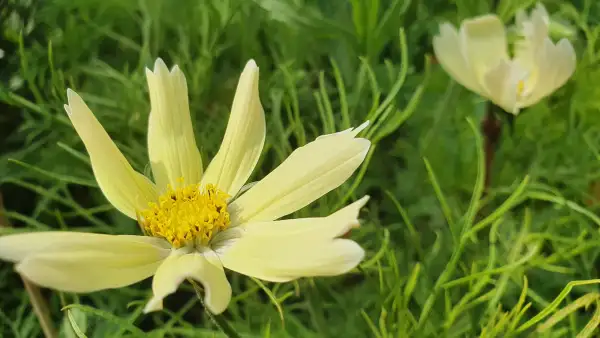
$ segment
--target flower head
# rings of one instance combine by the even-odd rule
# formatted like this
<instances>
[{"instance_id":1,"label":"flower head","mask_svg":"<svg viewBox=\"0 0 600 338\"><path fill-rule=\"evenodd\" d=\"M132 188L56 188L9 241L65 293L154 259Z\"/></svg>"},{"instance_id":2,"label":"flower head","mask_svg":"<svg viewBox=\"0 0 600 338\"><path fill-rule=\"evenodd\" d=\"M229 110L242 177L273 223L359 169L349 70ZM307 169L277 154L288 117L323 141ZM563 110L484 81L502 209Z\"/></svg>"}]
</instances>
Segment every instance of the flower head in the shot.
<instances>
[{"instance_id":1,"label":"flower head","mask_svg":"<svg viewBox=\"0 0 600 338\"><path fill-rule=\"evenodd\" d=\"M144 308L146 312L162 309L163 298L174 292L185 278L191 278L200 282L205 290L205 303L210 312L219 313L225 310L231 297L231 289L223 268L269 281L282 282L309 276L327 276L345 273L355 267L364 257L364 251L356 242L339 237L358 224L358 213L368 200L367 196L326 217L278 220L307 205L342 184L362 164L371 142L355 136L368 125L323 136L297 149L272 172L249 188L242 189L257 163L265 141L265 119L258 92L258 68L253 60L248 62L239 80L226 130L220 149L204 171L194 137L189 109L185 76L176 65L170 72L163 61L158 58L153 71L146 70L151 106L148 130L148 150L154 181L133 169L81 98L72 90L67 90L68 102L65 108L90 157L93 171L102 192L114 207L140 224L145 236L111 235L71 232L38 232L0 237L0 258L17 263L16 270L39 285L69 292L88 292L126 286L152 276L153 297Z\"/></svg>"},{"instance_id":2,"label":"flower head","mask_svg":"<svg viewBox=\"0 0 600 338\"><path fill-rule=\"evenodd\" d=\"M508 112L516 114L523 108L534 104L548 96L565 83L575 70L576 57L572 44L565 38L554 44L549 36L549 16L543 5L538 4L529 17L524 11L517 12L516 27L520 38L514 45L513 58L509 57L505 27L501 20L495 15L486 15L464 20L458 32L450 23L443 23L440 27L440 32L433 40L434 52L442 67L458 82L470 90L487 98Z\"/></svg>"}]
</instances>

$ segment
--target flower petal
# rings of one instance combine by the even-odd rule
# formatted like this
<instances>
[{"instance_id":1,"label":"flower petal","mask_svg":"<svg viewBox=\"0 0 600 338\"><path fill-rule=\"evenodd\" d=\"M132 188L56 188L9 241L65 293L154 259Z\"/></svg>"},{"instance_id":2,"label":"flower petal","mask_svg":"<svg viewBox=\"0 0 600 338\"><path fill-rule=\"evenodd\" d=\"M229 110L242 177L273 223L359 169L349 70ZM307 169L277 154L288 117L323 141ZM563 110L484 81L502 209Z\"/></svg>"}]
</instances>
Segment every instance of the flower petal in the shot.
<instances>
[{"instance_id":1,"label":"flower petal","mask_svg":"<svg viewBox=\"0 0 600 338\"><path fill-rule=\"evenodd\" d=\"M545 46L546 40L549 40L549 19L548 14L543 5L539 4L532 12L530 17L521 10L517 15L516 26L520 35L514 46L514 58L520 66L527 70L528 74L527 79L524 84L525 93L523 101L531 101L526 97L531 97L532 92L536 86L540 83L540 78L544 76L540 68L546 59L546 54ZM524 106L531 105L524 102L520 105Z\"/></svg>"},{"instance_id":2,"label":"flower petal","mask_svg":"<svg viewBox=\"0 0 600 338\"><path fill-rule=\"evenodd\" d=\"M202 184L214 184L231 196L235 196L250 176L258 161L264 145L266 129L264 112L260 101L258 85L259 75L259 69L254 61L250 60L246 65L240 77L233 102L230 117L220 149L209 165L202 180Z\"/></svg>"},{"instance_id":3,"label":"flower petal","mask_svg":"<svg viewBox=\"0 0 600 338\"><path fill-rule=\"evenodd\" d=\"M152 110L149 117L148 144L149 156L154 177L158 188L163 192L169 183L174 187L179 186L179 179L183 178L186 184L195 184L200 181L202 174L202 163L200 154L195 141L188 101L188 91L185 77L181 70L176 65L170 72L164 62L160 58L155 61L154 72L146 68L146 73Z\"/></svg>"},{"instance_id":4,"label":"flower petal","mask_svg":"<svg viewBox=\"0 0 600 338\"><path fill-rule=\"evenodd\" d=\"M487 72L484 77L484 85L487 92L487 97L494 103L502 108L506 111L513 114L518 114L520 108L519 95L519 86L522 85L526 78L527 73L514 62L510 61L502 61L501 63Z\"/></svg>"},{"instance_id":5,"label":"flower petal","mask_svg":"<svg viewBox=\"0 0 600 338\"><path fill-rule=\"evenodd\" d=\"M95 177L104 195L115 208L131 218L136 218L136 210L146 209L148 202L153 201L157 198L157 193L152 183L144 176L134 170L79 95L68 88L67 93L69 105L65 105L65 109L75 129L82 140L89 155Z\"/></svg>"},{"instance_id":6,"label":"flower petal","mask_svg":"<svg viewBox=\"0 0 600 338\"><path fill-rule=\"evenodd\" d=\"M516 25L521 38L515 42L515 55L514 59L518 61L525 69L534 70L537 68L540 56L543 51L545 41L549 35L549 16L544 6L538 3L535 9L531 12L530 18L521 10L517 15ZM530 74L537 78L537 74Z\"/></svg>"},{"instance_id":7,"label":"flower petal","mask_svg":"<svg viewBox=\"0 0 600 338\"><path fill-rule=\"evenodd\" d=\"M0 259L18 262L16 270L37 284L46 287L68 292L91 292L104 289L123 287L135 283L152 275L169 252L166 242L157 238L138 236L123 236L70 232L37 232L31 233L10 235L0 237Z\"/></svg>"},{"instance_id":8,"label":"flower petal","mask_svg":"<svg viewBox=\"0 0 600 338\"><path fill-rule=\"evenodd\" d=\"M523 105L528 106L532 105L551 94L566 83L566 82L572 75L576 68L576 55L573 47L569 41L565 39L560 40L555 46L550 39L546 38L541 56L538 62L539 76L530 95L525 101Z\"/></svg>"},{"instance_id":9,"label":"flower petal","mask_svg":"<svg viewBox=\"0 0 600 338\"><path fill-rule=\"evenodd\" d=\"M206 256L197 252L188 254L184 254L174 251L163 263L158 269L153 279L153 297L147 304L144 310L145 313L162 309L163 305L163 299L176 291L180 283L187 278L192 278L203 285L205 292L204 304L213 313L218 314L224 311L227 307L231 298L232 290L221 265L214 254Z\"/></svg>"},{"instance_id":10,"label":"flower petal","mask_svg":"<svg viewBox=\"0 0 600 338\"><path fill-rule=\"evenodd\" d=\"M527 26L533 24L538 27L543 27L538 24L542 23L548 28L550 20L548 13L545 7L542 3L537 3L536 7L531 11L531 15L528 15L526 11L522 8L518 9L515 15L515 26L519 29L525 28L526 32L531 32L530 30L531 26L526 28L523 26ZM547 33L543 35L547 35Z\"/></svg>"},{"instance_id":11,"label":"flower petal","mask_svg":"<svg viewBox=\"0 0 600 338\"><path fill-rule=\"evenodd\" d=\"M318 276L331 276L345 273L355 267L364 258L364 251L358 244L350 240L335 238L344 234L351 228L360 225L357 218L360 210L370 197L366 196L361 199L327 217L285 220L266 222L254 222L229 230L236 235L224 233L223 238L231 237L215 245L216 251L225 267L234 271L268 281L283 282L301 277Z\"/></svg>"},{"instance_id":12,"label":"flower petal","mask_svg":"<svg viewBox=\"0 0 600 338\"><path fill-rule=\"evenodd\" d=\"M342 235L348 232L351 228L359 226L358 215L360 211L371 197L367 195L345 207L326 217L303 218L297 219L274 221L261 221L246 223L231 229L232 230L240 229L239 238L247 232L249 232L254 236L263 235L271 237L280 236L307 236L311 238L327 238L331 239ZM215 241L219 242L219 236L223 234L227 237L226 232L222 232L215 236Z\"/></svg>"},{"instance_id":13,"label":"flower petal","mask_svg":"<svg viewBox=\"0 0 600 338\"><path fill-rule=\"evenodd\" d=\"M237 225L253 221L270 221L284 216L304 207L323 195L339 186L350 177L363 161L370 147L370 141L363 138L355 138L356 134L362 130L368 124L364 124L359 128L324 136L295 150L283 163L229 205L232 225Z\"/></svg>"},{"instance_id":14,"label":"flower petal","mask_svg":"<svg viewBox=\"0 0 600 338\"><path fill-rule=\"evenodd\" d=\"M461 26L459 34L461 41L460 45L464 48L463 53L467 59L467 64L470 64L478 81L481 83L484 75L489 69L495 67L503 60L508 60L507 45L505 27L500 18L495 15L484 15L476 18L465 20Z\"/></svg>"},{"instance_id":15,"label":"flower petal","mask_svg":"<svg viewBox=\"0 0 600 338\"><path fill-rule=\"evenodd\" d=\"M440 27L438 35L434 36L433 41L434 52L437 59L444 70L455 80L465 87L474 92L483 95L482 89L464 55L458 33L454 26L448 23L443 23Z\"/></svg>"}]
</instances>

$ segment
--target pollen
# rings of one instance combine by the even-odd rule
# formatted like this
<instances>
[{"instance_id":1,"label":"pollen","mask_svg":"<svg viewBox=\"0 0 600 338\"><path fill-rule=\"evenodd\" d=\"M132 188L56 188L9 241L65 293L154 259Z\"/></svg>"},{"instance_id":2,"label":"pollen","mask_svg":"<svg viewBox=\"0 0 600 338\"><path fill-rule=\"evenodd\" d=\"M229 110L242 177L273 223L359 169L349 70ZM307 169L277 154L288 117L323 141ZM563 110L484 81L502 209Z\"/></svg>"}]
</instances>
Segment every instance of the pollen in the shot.
<instances>
[{"instance_id":1,"label":"pollen","mask_svg":"<svg viewBox=\"0 0 600 338\"><path fill-rule=\"evenodd\" d=\"M228 228L230 224L230 216L227 210L227 199L229 195L218 189L215 185L209 184L202 188L199 184L185 186L181 184L182 188L173 189L171 185L164 194L160 196L157 202L150 202L147 209L138 212L138 221L146 235L164 238L176 248L180 248L186 246L207 245L215 234Z\"/></svg>"}]
</instances>

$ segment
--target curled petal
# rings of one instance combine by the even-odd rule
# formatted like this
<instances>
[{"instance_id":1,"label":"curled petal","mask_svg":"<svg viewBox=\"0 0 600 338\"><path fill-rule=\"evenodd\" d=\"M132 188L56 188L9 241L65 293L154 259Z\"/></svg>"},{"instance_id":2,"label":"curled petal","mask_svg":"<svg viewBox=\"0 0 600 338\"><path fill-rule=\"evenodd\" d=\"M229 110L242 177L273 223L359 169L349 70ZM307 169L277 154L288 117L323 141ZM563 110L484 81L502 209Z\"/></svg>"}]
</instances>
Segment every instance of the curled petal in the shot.
<instances>
[{"instance_id":1,"label":"curled petal","mask_svg":"<svg viewBox=\"0 0 600 338\"><path fill-rule=\"evenodd\" d=\"M231 298L232 291L226 277L222 266L213 254L208 256L198 253L181 254L175 251L160 265L153 279L152 287L154 293L152 298L147 304L144 310L145 313L162 309L163 305L163 299L176 291L180 283L187 278L192 278L201 283L205 291L204 305L213 313L218 314L224 311L227 307Z\"/></svg>"}]
</instances>

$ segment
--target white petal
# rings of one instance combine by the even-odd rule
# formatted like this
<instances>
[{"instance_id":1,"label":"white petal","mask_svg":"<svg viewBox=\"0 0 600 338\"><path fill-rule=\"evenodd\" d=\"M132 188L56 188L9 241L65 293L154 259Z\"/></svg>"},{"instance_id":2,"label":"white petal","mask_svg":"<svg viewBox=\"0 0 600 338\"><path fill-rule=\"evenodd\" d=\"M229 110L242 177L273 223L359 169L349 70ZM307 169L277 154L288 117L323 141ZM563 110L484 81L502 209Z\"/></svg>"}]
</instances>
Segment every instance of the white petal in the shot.
<instances>
[{"instance_id":1,"label":"white petal","mask_svg":"<svg viewBox=\"0 0 600 338\"><path fill-rule=\"evenodd\" d=\"M544 5L543 4L538 2L536 5L536 7L532 10L531 15L531 21L539 28L543 28L547 30L549 29L550 19L549 15ZM541 33L544 30L540 30ZM547 35L547 32L546 34L543 35Z\"/></svg>"},{"instance_id":2,"label":"white petal","mask_svg":"<svg viewBox=\"0 0 600 338\"><path fill-rule=\"evenodd\" d=\"M572 45L568 40L562 39L558 44L554 45L549 38L547 38L542 53L542 57L539 61L539 76L533 91L524 104L526 106L532 105L551 94L556 90L565 84L567 80L571 77L575 70L576 66L576 55Z\"/></svg>"},{"instance_id":3,"label":"white petal","mask_svg":"<svg viewBox=\"0 0 600 338\"><path fill-rule=\"evenodd\" d=\"M115 208L131 218L136 218L136 211L147 208L148 202L156 200L157 194L153 184L144 176L134 170L113 142L109 136L79 95L68 88L67 93L69 105L65 105L65 109L75 129L82 140L89 155L95 177L104 195Z\"/></svg>"},{"instance_id":4,"label":"white petal","mask_svg":"<svg viewBox=\"0 0 600 338\"><path fill-rule=\"evenodd\" d=\"M231 196L235 196L250 176L259 159L264 144L266 131L265 118L259 95L259 70L254 61L250 59L240 77L233 102L230 117L220 149L209 165L202 180L202 184L214 184Z\"/></svg>"},{"instance_id":5,"label":"white petal","mask_svg":"<svg viewBox=\"0 0 600 338\"><path fill-rule=\"evenodd\" d=\"M149 157L157 186L162 191L170 184L174 187L180 186L178 180L183 177L185 184L195 184L200 181L202 174L202 166L201 157L195 141L188 101L188 91L185 77L181 70L175 65L170 73L162 59L157 59L155 63L154 72L147 69L146 73L151 103L151 111L149 119L148 142Z\"/></svg>"},{"instance_id":6,"label":"white petal","mask_svg":"<svg viewBox=\"0 0 600 338\"><path fill-rule=\"evenodd\" d=\"M489 99L509 113L518 114L520 107L518 99L518 89L520 81L525 81L527 75L525 71L519 67L516 63L512 62L502 61L499 65L493 68L484 75L484 85Z\"/></svg>"},{"instance_id":7,"label":"white petal","mask_svg":"<svg viewBox=\"0 0 600 338\"><path fill-rule=\"evenodd\" d=\"M265 236L273 238L278 237L289 237L306 236L312 238L324 238L331 239L342 235L348 232L351 228L359 226L358 215L361 209L369 200L369 195L364 197L326 217L303 218L275 221L262 221L246 223L232 229L241 228L240 236L249 233L253 236ZM227 236L227 231L217 234L214 240L219 241L219 235Z\"/></svg>"},{"instance_id":8,"label":"white petal","mask_svg":"<svg viewBox=\"0 0 600 338\"><path fill-rule=\"evenodd\" d=\"M230 284L228 282L223 269L218 260L210 259L199 253L181 254L174 251L163 263L158 269L153 279L152 285L154 294L151 300L147 304L144 310L145 313L162 309L163 305L163 299L176 291L180 283L187 278L192 278L203 285L205 292L204 304L213 313L218 314L224 311L227 307L231 298L232 293Z\"/></svg>"},{"instance_id":9,"label":"white petal","mask_svg":"<svg viewBox=\"0 0 600 338\"><path fill-rule=\"evenodd\" d=\"M167 257L169 250L165 241L156 238L137 236L122 236L69 232L37 232L33 233L11 235L0 237L0 259L18 262L17 271L39 285L46 287L68 292L91 292L104 289L123 287L137 282L153 275L163 259Z\"/></svg>"},{"instance_id":10,"label":"white petal","mask_svg":"<svg viewBox=\"0 0 600 338\"><path fill-rule=\"evenodd\" d=\"M543 55L544 43L548 39L549 29L549 19L548 14L543 5L540 4L533 10L530 18L523 14L518 22L517 28L519 29L520 39L516 41L514 49L515 56L514 59L518 61L520 65L526 69L530 70L532 79L530 81L534 83L538 81L538 70L540 59Z\"/></svg>"},{"instance_id":11,"label":"white petal","mask_svg":"<svg viewBox=\"0 0 600 338\"><path fill-rule=\"evenodd\" d=\"M529 16L523 9L519 9L516 14L515 23L517 29L519 29L521 35L531 38L535 36L541 36L542 39L548 36L550 20L548 13L544 6L540 3L538 3Z\"/></svg>"},{"instance_id":12,"label":"white petal","mask_svg":"<svg viewBox=\"0 0 600 338\"><path fill-rule=\"evenodd\" d=\"M345 273L355 267L364 258L364 251L355 242L345 239L336 239L352 228L359 226L358 213L370 198L367 196L327 217L249 223L237 228L230 230L236 233L231 239L227 239L216 245L217 253L225 267L234 271L268 281L283 282L301 277L318 276L331 276ZM226 232L223 237L228 238Z\"/></svg>"},{"instance_id":13,"label":"white petal","mask_svg":"<svg viewBox=\"0 0 600 338\"><path fill-rule=\"evenodd\" d=\"M481 84L484 74L490 69L497 66L502 61L508 59L505 27L501 20L495 15L484 15L476 18L465 20L461 26L459 34L461 41L460 45L464 48L463 53L467 57L467 62L474 70L475 76Z\"/></svg>"},{"instance_id":14,"label":"white petal","mask_svg":"<svg viewBox=\"0 0 600 338\"><path fill-rule=\"evenodd\" d=\"M440 27L439 35L434 36L433 41L433 46L435 55L440 64L445 71L452 76L452 78L468 89L483 96L482 89L464 55L458 33L454 26L448 23L444 23Z\"/></svg>"},{"instance_id":15,"label":"white petal","mask_svg":"<svg viewBox=\"0 0 600 338\"><path fill-rule=\"evenodd\" d=\"M333 276L346 273L356 267L364 257L364 250L354 241L347 239L336 239L324 242L297 240L290 238L274 243L271 239L264 237L249 237L240 240L228 250L221 258L225 267L229 269L245 275L272 282L285 282L304 277Z\"/></svg>"},{"instance_id":16,"label":"white petal","mask_svg":"<svg viewBox=\"0 0 600 338\"><path fill-rule=\"evenodd\" d=\"M322 137L295 150L282 164L233 202L229 206L233 226L252 221L268 221L277 219L304 207L328 192L334 189L347 180L363 161L370 147L370 143L367 139L355 138L356 131L342 132Z\"/></svg>"}]
</instances>

